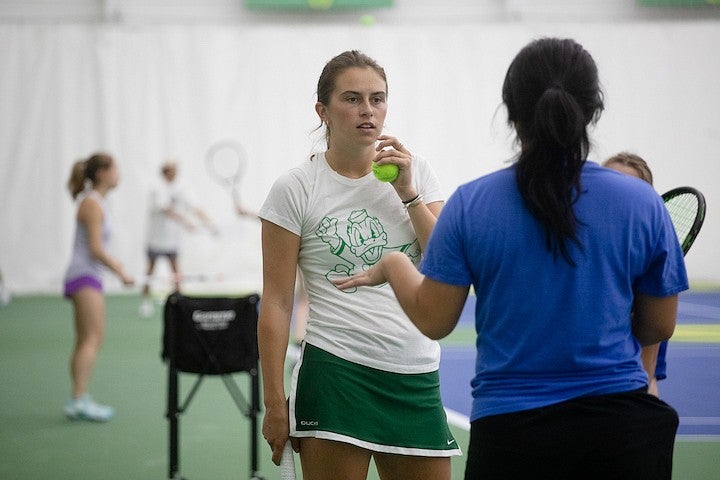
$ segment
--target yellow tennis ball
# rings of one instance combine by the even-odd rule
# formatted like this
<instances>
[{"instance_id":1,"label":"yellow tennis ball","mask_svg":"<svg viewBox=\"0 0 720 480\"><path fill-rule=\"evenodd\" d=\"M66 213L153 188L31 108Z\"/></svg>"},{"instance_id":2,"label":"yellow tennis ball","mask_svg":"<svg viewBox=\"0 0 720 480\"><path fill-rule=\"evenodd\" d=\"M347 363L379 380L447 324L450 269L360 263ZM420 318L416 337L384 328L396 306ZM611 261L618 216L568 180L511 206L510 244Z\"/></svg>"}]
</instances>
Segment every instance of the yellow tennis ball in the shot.
<instances>
[{"instance_id":1,"label":"yellow tennis ball","mask_svg":"<svg viewBox=\"0 0 720 480\"><path fill-rule=\"evenodd\" d=\"M361 24L365 26L371 26L375 24L375 19L373 15L366 14L366 15L361 16L360 21Z\"/></svg>"},{"instance_id":2,"label":"yellow tennis ball","mask_svg":"<svg viewBox=\"0 0 720 480\"><path fill-rule=\"evenodd\" d=\"M374 161L372 165L372 170L375 177L379 180L385 182L392 182L396 180L399 174L399 167L394 164L387 164L379 165Z\"/></svg>"}]
</instances>

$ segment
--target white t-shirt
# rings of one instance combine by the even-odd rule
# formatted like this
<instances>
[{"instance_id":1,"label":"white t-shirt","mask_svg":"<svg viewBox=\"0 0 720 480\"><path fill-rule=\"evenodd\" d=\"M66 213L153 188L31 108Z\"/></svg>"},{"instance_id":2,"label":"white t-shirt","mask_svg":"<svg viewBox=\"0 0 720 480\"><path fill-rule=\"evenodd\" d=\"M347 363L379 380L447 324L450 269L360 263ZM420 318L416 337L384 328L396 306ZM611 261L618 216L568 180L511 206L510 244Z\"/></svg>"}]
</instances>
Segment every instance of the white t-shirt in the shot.
<instances>
[{"instance_id":1,"label":"white t-shirt","mask_svg":"<svg viewBox=\"0 0 720 480\"><path fill-rule=\"evenodd\" d=\"M357 180L341 176L329 167L323 154L316 154L309 160L287 172L277 179L259 212L259 216L301 237L298 265L304 275L310 306L310 311L305 339L309 343L347 360L374 368L400 373L422 373L436 370L439 365L440 349L438 343L425 337L405 315L389 285L356 288L352 291L339 291L329 279L352 274L375 264L385 252L403 251L417 264L420 260L420 247L406 210L391 185L377 180L371 173ZM425 203L444 200L436 177L430 165L416 156L412 161L414 182Z\"/></svg>"},{"instance_id":2,"label":"white t-shirt","mask_svg":"<svg viewBox=\"0 0 720 480\"><path fill-rule=\"evenodd\" d=\"M184 227L175 219L163 212L170 208L182 214L191 207L191 199L185 189L175 181L169 182L162 180L150 191L149 206L149 219L147 243L149 249L164 252L177 252L180 244Z\"/></svg>"}]
</instances>

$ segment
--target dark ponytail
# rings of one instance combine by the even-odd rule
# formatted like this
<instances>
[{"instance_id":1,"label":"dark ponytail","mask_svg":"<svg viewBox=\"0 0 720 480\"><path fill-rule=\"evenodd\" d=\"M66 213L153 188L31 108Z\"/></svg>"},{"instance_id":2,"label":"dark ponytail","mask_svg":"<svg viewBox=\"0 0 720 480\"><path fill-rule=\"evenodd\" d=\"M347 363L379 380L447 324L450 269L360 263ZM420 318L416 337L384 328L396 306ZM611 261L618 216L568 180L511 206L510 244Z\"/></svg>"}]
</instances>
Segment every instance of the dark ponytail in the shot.
<instances>
[{"instance_id":1,"label":"dark ponytail","mask_svg":"<svg viewBox=\"0 0 720 480\"><path fill-rule=\"evenodd\" d=\"M587 126L598 119L603 109L603 100L595 64L589 53L571 39L541 39L531 43L520 51L509 67L503 86L503 100L508 110L508 122L515 127L522 149L516 165L516 180L523 199L531 213L541 222L545 229L545 239L548 249L563 256L570 264L574 263L568 252L568 241L578 243L577 232L579 222L572 207L581 190L580 174L590 148Z\"/></svg>"},{"instance_id":2,"label":"dark ponytail","mask_svg":"<svg viewBox=\"0 0 720 480\"><path fill-rule=\"evenodd\" d=\"M86 178L85 174L86 160L78 160L73 164L70 176L67 183L68 189L73 199L76 199L79 194L85 189L85 182Z\"/></svg>"}]
</instances>

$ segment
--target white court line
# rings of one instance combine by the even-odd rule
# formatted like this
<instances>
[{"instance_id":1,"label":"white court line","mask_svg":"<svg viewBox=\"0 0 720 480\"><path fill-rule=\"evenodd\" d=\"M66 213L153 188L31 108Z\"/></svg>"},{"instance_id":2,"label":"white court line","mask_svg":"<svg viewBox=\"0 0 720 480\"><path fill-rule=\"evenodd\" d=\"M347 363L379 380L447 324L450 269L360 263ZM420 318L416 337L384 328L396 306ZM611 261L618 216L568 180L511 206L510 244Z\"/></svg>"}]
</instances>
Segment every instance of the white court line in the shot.
<instances>
[{"instance_id":1,"label":"white court line","mask_svg":"<svg viewBox=\"0 0 720 480\"><path fill-rule=\"evenodd\" d=\"M449 408L446 407L444 408L447 418L449 424L465 431L470 431L470 424L469 417Z\"/></svg>"},{"instance_id":2,"label":"white court line","mask_svg":"<svg viewBox=\"0 0 720 480\"><path fill-rule=\"evenodd\" d=\"M464 431L470 431L470 426L469 417L449 408L445 407L448 423ZM680 417L680 425L720 425L720 417ZM720 435L704 434L691 435L689 434L681 434L676 436L677 441L698 442L720 442Z\"/></svg>"}]
</instances>

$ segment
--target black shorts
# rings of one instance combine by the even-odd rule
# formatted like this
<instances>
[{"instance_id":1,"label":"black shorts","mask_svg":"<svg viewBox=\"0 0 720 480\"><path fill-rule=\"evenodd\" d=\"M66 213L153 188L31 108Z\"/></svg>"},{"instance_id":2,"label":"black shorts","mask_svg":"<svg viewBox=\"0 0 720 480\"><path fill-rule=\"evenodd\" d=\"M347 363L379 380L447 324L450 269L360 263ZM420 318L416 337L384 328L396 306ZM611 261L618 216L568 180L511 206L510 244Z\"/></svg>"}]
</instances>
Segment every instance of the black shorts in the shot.
<instances>
[{"instance_id":1,"label":"black shorts","mask_svg":"<svg viewBox=\"0 0 720 480\"><path fill-rule=\"evenodd\" d=\"M674 441L679 419L676 411L663 401L643 391L637 391L579 398L542 408L485 417L472 422L470 443L468 449L465 480L486 479L600 479L667 480L671 478Z\"/></svg>"},{"instance_id":2,"label":"black shorts","mask_svg":"<svg viewBox=\"0 0 720 480\"><path fill-rule=\"evenodd\" d=\"M149 260L154 261L161 257L167 257L171 261L175 261L177 258L177 250L159 250L148 248L146 253Z\"/></svg>"}]
</instances>

